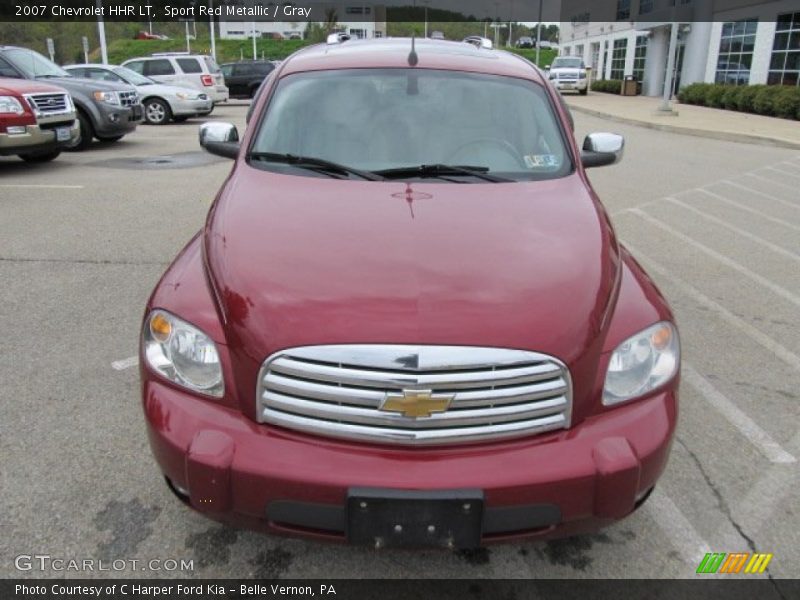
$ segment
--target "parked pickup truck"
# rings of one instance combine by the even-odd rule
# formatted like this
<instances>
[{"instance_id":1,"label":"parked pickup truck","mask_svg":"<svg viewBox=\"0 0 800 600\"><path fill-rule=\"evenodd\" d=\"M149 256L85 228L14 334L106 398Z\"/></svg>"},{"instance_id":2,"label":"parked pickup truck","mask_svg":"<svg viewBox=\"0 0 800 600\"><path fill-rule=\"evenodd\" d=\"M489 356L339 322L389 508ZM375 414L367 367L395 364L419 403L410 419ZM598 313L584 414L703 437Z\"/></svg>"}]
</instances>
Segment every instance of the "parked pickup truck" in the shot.
<instances>
[{"instance_id":1,"label":"parked pickup truck","mask_svg":"<svg viewBox=\"0 0 800 600\"><path fill-rule=\"evenodd\" d=\"M127 134L132 133L143 119L143 110L138 93L134 87L124 84L84 79L75 77L37 52L24 48L0 45L0 76L42 81L46 80L66 89L71 95L77 111L77 118L80 128L80 135L72 147L77 150L83 150L91 144L93 138L108 142L117 141Z\"/></svg>"},{"instance_id":2,"label":"parked pickup truck","mask_svg":"<svg viewBox=\"0 0 800 600\"><path fill-rule=\"evenodd\" d=\"M64 89L53 85L30 81L6 78L0 78L0 156L17 155L24 160L31 162L42 162L52 160L59 155L63 148L75 142L79 136L79 128L76 118L76 111L69 93Z\"/></svg>"}]
</instances>

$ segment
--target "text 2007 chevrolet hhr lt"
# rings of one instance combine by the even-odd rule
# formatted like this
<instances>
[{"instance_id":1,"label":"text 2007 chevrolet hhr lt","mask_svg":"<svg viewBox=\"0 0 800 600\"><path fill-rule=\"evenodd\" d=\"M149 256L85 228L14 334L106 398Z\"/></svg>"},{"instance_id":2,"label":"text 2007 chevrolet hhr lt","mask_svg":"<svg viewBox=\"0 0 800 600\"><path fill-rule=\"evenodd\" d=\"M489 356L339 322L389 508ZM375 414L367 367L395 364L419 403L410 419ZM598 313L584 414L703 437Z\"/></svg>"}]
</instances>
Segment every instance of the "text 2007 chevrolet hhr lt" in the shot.
<instances>
[{"instance_id":1,"label":"text 2007 chevrolet hhr lt","mask_svg":"<svg viewBox=\"0 0 800 600\"><path fill-rule=\"evenodd\" d=\"M435 546L465 548L522 537L556 537L594 530L629 514L645 501L665 468L676 424L680 344L670 308L649 277L620 244L584 170L618 161L624 141L610 132L588 135L581 150L575 143L565 106L539 70L521 57L489 48L491 44L401 39L354 41L334 36L327 43L301 50L282 63L264 83L241 141L233 124L209 123L200 128L200 143L209 151L235 160L201 230L167 270L147 304L140 342L143 404L152 451L171 489L190 506L216 520L271 532L381 546Z\"/></svg>"}]
</instances>

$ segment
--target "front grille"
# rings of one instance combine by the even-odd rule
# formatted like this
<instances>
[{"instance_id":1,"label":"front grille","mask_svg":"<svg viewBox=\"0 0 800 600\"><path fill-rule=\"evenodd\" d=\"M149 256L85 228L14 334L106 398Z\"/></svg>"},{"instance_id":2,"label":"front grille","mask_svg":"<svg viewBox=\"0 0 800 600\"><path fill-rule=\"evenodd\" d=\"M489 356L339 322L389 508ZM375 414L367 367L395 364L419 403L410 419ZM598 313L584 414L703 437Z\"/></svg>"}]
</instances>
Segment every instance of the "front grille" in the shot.
<instances>
[{"instance_id":1,"label":"front grille","mask_svg":"<svg viewBox=\"0 0 800 600\"><path fill-rule=\"evenodd\" d=\"M62 113L67 112L69 104L68 99L68 95L63 93L45 93L41 94L32 94L25 97L36 111L43 114Z\"/></svg>"},{"instance_id":2,"label":"front grille","mask_svg":"<svg viewBox=\"0 0 800 600\"><path fill-rule=\"evenodd\" d=\"M369 442L410 445L440 445L520 437L568 427L570 423L572 393L569 372L565 365L553 357L526 351L480 347L381 345L335 345L293 348L278 352L268 358L260 371L257 389L257 420L261 422L317 435ZM380 409L389 399L396 404L413 396L422 391L423 401L450 402L446 410L416 417Z\"/></svg>"},{"instance_id":3,"label":"front grille","mask_svg":"<svg viewBox=\"0 0 800 600\"><path fill-rule=\"evenodd\" d=\"M119 91L120 102L123 107L133 106L139 102L138 95L136 91Z\"/></svg>"}]
</instances>

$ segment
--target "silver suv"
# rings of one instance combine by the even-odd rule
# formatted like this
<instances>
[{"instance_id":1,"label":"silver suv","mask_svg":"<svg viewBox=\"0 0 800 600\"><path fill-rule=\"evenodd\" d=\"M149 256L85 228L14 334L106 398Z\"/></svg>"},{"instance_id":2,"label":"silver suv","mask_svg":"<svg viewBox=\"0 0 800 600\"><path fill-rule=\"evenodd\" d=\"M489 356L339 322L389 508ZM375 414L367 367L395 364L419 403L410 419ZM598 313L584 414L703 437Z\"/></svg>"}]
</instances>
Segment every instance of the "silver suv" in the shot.
<instances>
[{"instance_id":1,"label":"silver suv","mask_svg":"<svg viewBox=\"0 0 800 600\"><path fill-rule=\"evenodd\" d=\"M223 74L213 57L208 55L192 54L181 52L153 53L150 57L141 57L128 60L121 64L126 67L157 82L178 86L195 88L208 95L215 104L228 101L229 91L226 86Z\"/></svg>"}]
</instances>

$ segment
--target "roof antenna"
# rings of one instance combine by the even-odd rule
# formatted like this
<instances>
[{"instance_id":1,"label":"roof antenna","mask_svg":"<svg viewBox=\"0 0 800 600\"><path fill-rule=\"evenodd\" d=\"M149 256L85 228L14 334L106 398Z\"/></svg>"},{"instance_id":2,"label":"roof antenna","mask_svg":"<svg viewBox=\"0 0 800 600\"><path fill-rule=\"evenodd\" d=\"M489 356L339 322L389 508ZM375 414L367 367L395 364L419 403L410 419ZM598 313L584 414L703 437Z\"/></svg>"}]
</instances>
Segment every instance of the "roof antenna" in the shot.
<instances>
[{"instance_id":1,"label":"roof antenna","mask_svg":"<svg viewBox=\"0 0 800 600\"><path fill-rule=\"evenodd\" d=\"M418 62L418 56L415 49L415 31L412 31L412 45L411 50L408 56L408 62L409 66L416 66Z\"/></svg>"}]
</instances>

